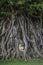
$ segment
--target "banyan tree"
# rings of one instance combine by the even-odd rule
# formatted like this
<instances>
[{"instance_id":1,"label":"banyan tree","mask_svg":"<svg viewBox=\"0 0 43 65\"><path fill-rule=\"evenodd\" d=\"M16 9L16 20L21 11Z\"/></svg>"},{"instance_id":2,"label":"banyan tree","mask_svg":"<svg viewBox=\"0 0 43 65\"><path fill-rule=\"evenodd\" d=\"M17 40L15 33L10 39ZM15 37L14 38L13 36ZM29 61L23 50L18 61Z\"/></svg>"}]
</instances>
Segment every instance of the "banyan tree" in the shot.
<instances>
[{"instance_id":1,"label":"banyan tree","mask_svg":"<svg viewBox=\"0 0 43 65\"><path fill-rule=\"evenodd\" d=\"M17 7L18 6L12 5L11 6L12 3L9 4L11 5L8 6L6 5L3 7L7 6L7 8L5 8L5 11L7 11L8 8L8 12L2 12L0 14L1 14L0 19L0 59L16 59L14 58L20 59L21 58L27 60L25 59L29 59L34 58L32 59L39 58L43 58L43 37L42 22L42 12L39 16L39 14L36 15L36 13L35 15L36 11L35 12L34 14L33 11L31 15L30 12L26 10L25 12L25 8L22 7L24 6L20 7L20 8L18 11L19 6ZM1 6L2 10L0 11L4 10L2 6L1 4ZM15 8L13 7L15 6ZM16 8L16 10L14 9ZM32 6L33 8L33 5Z\"/></svg>"}]
</instances>

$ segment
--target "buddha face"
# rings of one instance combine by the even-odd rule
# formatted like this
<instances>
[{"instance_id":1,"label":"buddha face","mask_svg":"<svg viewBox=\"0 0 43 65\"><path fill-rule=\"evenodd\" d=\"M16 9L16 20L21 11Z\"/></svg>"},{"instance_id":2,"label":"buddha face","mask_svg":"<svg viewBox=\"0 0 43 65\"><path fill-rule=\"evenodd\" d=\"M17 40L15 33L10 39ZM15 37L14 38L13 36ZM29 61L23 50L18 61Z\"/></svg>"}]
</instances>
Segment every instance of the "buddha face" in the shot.
<instances>
[{"instance_id":1,"label":"buddha face","mask_svg":"<svg viewBox=\"0 0 43 65\"><path fill-rule=\"evenodd\" d=\"M20 51L24 51L24 46L21 44L19 44L19 49Z\"/></svg>"}]
</instances>

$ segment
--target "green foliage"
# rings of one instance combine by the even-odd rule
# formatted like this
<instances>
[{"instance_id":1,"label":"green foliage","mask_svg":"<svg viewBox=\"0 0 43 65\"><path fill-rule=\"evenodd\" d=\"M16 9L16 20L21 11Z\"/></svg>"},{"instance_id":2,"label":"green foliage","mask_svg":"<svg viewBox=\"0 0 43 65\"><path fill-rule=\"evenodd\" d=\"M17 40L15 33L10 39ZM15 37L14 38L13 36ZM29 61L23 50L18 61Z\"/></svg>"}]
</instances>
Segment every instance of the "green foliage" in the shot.
<instances>
[{"instance_id":1,"label":"green foliage","mask_svg":"<svg viewBox=\"0 0 43 65\"><path fill-rule=\"evenodd\" d=\"M25 12L24 11L27 13L28 11L28 13L37 15L41 13L43 13L43 1L41 0L3 0L5 1L1 0L0 0L0 13L3 14L1 12L12 12L12 10L16 11L20 10L19 11Z\"/></svg>"},{"instance_id":2,"label":"green foliage","mask_svg":"<svg viewBox=\"0 0 43 65\"><path fill-rule=\"evenodd\" d=\"M43 65L43 60L32 60L34 59L26 61L22 60L6 60L0 61L0 65Z\"/></svg>"}]
</instances>

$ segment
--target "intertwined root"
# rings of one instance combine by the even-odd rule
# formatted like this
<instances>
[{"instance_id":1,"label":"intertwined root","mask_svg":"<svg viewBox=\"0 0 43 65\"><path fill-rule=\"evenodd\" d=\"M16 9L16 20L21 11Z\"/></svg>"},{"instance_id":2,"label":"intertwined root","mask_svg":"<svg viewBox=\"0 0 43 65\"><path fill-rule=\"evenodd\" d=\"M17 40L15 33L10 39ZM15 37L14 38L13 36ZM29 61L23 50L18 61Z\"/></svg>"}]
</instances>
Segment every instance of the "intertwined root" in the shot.
<instances>
[{"instance_id":1,"label":"intertwined root","mask_svg":"<svg viewBox=\"0 0 43 65\"><path fill-rule=\"evenodd\" d=\"M42 33L41 29L41 25L40 24L42 23L40 19L39 21L39 18L36 18L28 17L24 15L16 16L12 15L11 19L9 19L9 17L7 17L5 22L4 18L2 21L1 19L2 22L1 23L0 30L1 28L0 39L0 59L11 59L18 58L22 58L26 60L26 59L35 58L43 58L43 37L41 31ZM23 46L20 46L21 45ZM20 49L20 47L21 47L21 48Z\"/></svg>"}]
</instances>

